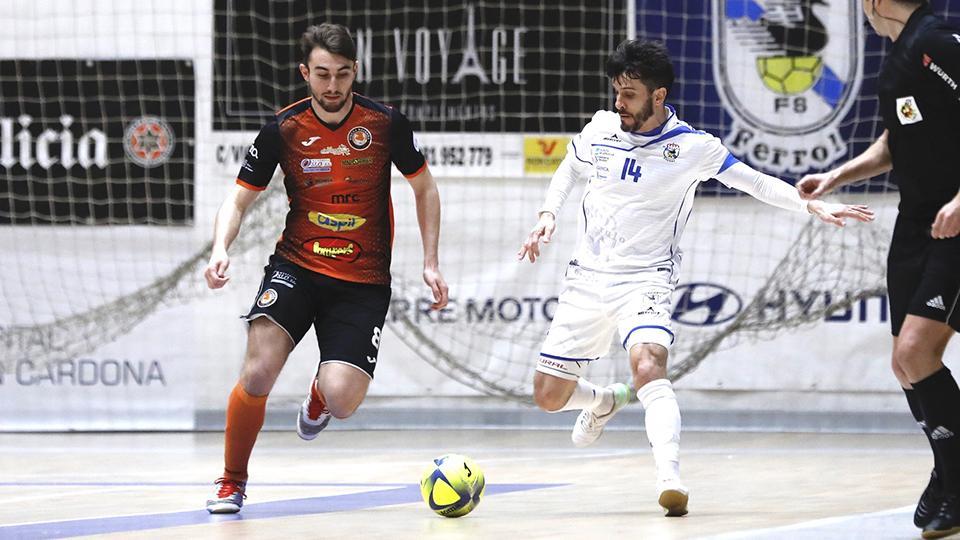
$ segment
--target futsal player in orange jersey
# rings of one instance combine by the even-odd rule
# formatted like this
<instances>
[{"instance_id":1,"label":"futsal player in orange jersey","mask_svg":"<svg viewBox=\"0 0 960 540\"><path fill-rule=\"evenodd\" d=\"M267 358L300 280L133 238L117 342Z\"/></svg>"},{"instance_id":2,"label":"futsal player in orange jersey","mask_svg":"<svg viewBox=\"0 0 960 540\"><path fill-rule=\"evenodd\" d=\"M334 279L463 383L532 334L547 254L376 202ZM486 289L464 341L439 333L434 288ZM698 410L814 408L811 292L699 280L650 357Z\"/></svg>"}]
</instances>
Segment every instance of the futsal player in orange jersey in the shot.
<instances>
[{"instance_id":1,"label":"futsal player in orange jersey","mask_svg":"<svg viewBox=\"0 0 960 540\"><path fill-rule=\"evenodd\" d=\"M434 294L433 309L442 309L448 302L448 288L438 268L440 202L436 184L418 147L407 119L394 109L352 92L357 70L356 47L346 27L328 23L309 27L300 40L304 59L299 68L311 95L279 111L262 129L244 160L236 184L217 213L212 254L204 274L210 289L222 288L228 281L229 247L237 235L246 209L267 186L278 164L285 174L284 183L290 203L284 230L267 267L255 302L246 318L249 322L247 348L240 378L229 397L226 416L225 465L214 496L206 502L210 513L236 513L242 507L248 475L248 461L264 419L267 397L290 352L313 325L321 351L318 371L298 414L297 431L304 440L314 439L332 418L344 419L352 415L364 399L376 365L381 333L391 295L389 270L394 227L390 191L391 162L406 177L414 191L424 255L423 278Z\"/></svg>"}]
</instances>

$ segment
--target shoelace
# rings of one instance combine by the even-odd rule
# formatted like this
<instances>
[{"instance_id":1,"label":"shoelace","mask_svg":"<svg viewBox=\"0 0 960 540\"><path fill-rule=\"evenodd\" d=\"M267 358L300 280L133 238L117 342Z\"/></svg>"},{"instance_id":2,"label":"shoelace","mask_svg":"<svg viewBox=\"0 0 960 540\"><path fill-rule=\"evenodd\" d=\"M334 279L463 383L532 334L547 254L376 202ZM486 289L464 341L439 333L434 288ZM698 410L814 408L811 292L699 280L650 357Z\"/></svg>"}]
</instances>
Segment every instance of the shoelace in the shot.
<instances>
[{"instance_id":1,"label":"shoelace","mask_svg":"<svg viewBox=\"0 0 960 540\"><path fill-rule=\"evenodd\" d=\"M581 420L581 424L585 431L592 431L596 426L596 424L599 419L597 415L593 413L589 413L591 414L585 415L585 420Z\"/></svg>"},{"instance_id":2,"label":"shoelace","mask_svg":"<svg viewBox=\"0 0 960 540\"><path fill-rule=\"evenodd\" d=\"M224 478L218 478L214 483L220 486L217 494L217 498L222 499L232 496L235 492L240 492L242 496L245 500L246 496L243 487L235 481Z\"/></svg>"}]
</instances>

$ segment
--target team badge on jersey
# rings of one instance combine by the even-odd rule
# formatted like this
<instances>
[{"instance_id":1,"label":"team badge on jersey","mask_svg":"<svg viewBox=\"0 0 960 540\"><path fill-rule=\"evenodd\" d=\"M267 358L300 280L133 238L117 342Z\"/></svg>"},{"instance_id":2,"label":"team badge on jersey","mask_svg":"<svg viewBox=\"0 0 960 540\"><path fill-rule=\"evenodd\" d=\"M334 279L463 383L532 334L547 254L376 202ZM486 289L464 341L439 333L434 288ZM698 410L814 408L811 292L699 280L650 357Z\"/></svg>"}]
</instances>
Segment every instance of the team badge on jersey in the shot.
<instances>
[{"instance_id":1,"label":"team badge on jersey","mask_svg":"<svg viewBox=\"0 0 960 540\"><path fill-rule=\"evenodd\" d=\"M126 155L134 162L144 168L152 168L165 163L174 150L175 139L173 130L168 123L158 117L150 116L142 116L131 122L125 130L123 144Z\"/></svg>"},{"instance_id":2,"label":"team badge on jersey","mask_svg":"<svg viewBox=\"0 0 960 540\"><path fill-rule=\"evenodd\" d=\"M896 99L896 110L899 121L903 125L913 124L921 122L923 118L913 96L907 96Z\"/></svg>"},{"instance_id":3,"label":"team badge on jersey","mask_svg":"<svg viewBox=\"0 0 960 540\"><path fill-rule=\"evenodd\" d=\"M348 133L347 141L350 146L356 150L364 150L369 147L372 142L372 134L369 129L362 126L358 126L351 129Z\"/></svg>"},{"instance_id":4,"label":"team badge on jersey","mask_svg":"<svg viewBox=\"0 0 960 540\"><path fill-rule=\"evenodd\" d=\"M862 81L863 20L858 0L713 0L713 70L721 100L734 121L723 142L729 149L758 167L775 172L804 172L812 168L826 168L846 154L847 146L837 128L852 106Z\"/></svg>"},{"instance_id":5,"label":"team badge on jersey","mask_svg":"<svg viewBox=\"0 0 960 540\"><path fill-rule=\"evenodd\" d=\"M671 162L675 162L680 154L680 148L679 144L670 142L665 145L663 151L663 156L666 161Z\"/></svg>"},{"instance_id":6,"label":"team badge on jersey","mask_svg":"<svg viewBox=\"0 0 960 540\"><path fill-rule=\"evenodd\" d=\"M264 291L260 296L257 301L257 306L261 308L265 308L270 306L274 304L278 297L277 291L271 288Z\"/></svg>"}]
</instances>

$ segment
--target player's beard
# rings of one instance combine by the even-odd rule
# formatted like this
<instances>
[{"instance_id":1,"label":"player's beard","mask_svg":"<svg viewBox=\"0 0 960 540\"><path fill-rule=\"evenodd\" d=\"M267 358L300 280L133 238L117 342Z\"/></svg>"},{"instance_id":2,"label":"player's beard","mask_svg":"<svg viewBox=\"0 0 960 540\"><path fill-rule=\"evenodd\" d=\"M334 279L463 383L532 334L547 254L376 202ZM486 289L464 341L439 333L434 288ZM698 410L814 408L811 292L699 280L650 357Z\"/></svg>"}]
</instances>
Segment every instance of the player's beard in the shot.
<instances>
[{"instance_id":1,"label":"player's beard","mask_svg":"<svg viewBox=\"0 0 960 540\"><path fill-rule=\"evenodd\" d=\"M313 97L323 110L329 113L335 113L341 111L347 103L347 95L344 95L339 101L332 102L324 100L322 94L319 94L312 92Z\"/></svg>"},{"instance_id":2,"label":"player's beard","mask_svg":"<svg viewBox=\"0 0 960 540\"><path fill-rule=\"evenodd\" d=\"M646 102L641 107L639 112L632 116L633 124L629 125L623 121L621 116L621 130L626 132L638 130L653 114L653 98L651 95ZM626 111L622 110L617 112L621 114L626 113Z\"/></svg>"}]
</instances>

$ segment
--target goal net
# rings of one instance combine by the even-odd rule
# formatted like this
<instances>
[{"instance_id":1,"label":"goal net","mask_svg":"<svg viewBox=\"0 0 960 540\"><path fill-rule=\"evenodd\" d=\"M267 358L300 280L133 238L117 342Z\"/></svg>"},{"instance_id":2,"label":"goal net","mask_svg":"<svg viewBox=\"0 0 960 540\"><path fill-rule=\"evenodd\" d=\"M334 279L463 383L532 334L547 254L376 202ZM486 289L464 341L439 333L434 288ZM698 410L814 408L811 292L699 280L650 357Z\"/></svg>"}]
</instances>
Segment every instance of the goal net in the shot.
<instances>
[{"instance_id":1,"label":"goal net","mask_svg":"<svg viewBox=\"0 0 960 540\"><path fill-rule=\"evenodd\" d=\"M558 234L535 265L516 261L516 251L532 224L551 173L562 158L566 143L598 109L612 108L612 96L602 68L608 54L628 33L665 42L679 76L669 99L684 121L718 136L744 162L790 181L858 154L882 131L877 110L876 77L888 45L864 25L859 1L667 0L638 2L567 0L547 2L420 2L412 3L213 0L206 8L180 1L153 5L146 25L129 6L107 2L88 27L80 23L86 5L19 2L12 38L0 40L0 291L0 372L10 373L21 360L36 365L79 356L130 331L153 313L193 301L204 288L199 276L208 256L210 224L223 190L202 187L231 183L246 148L271 112L304 96L296 41L305 26L329 19L350 27L359 48L357 91L400 109L411 121L440 186L443 209L441 268L450 285L452 304L442 312L430 312L412 195L400 176L393 181L396 218L393 299L387 325L419 359L481 393L528 400L536 357L556 306L564 268L576 241L577 193L572 195L559 219ZM857 316L856 306L883 304L885 252L896 202L896 192L884 176L836 196L869 203L881 211L877 226L833 229L804 216L772 211L713 182L703 184L683 241L684 265L674 301L676 338L669 376L678 378L698 368L714 351L838 317ZM246 218L232 253L235 271L257 274L282 227L287 202L277 178ZM629 379L629 367L619 343L613 343L610 360L591 367L596 382ZM933 2L937 12L960 17L960 0Z\"/></svg>"}]
</instances>

